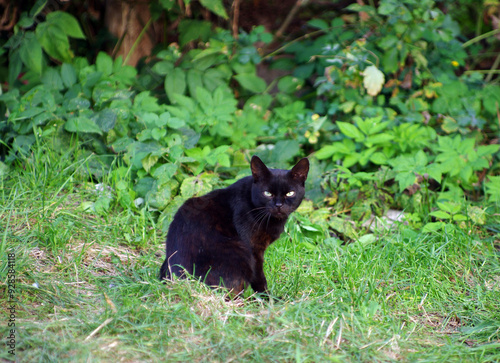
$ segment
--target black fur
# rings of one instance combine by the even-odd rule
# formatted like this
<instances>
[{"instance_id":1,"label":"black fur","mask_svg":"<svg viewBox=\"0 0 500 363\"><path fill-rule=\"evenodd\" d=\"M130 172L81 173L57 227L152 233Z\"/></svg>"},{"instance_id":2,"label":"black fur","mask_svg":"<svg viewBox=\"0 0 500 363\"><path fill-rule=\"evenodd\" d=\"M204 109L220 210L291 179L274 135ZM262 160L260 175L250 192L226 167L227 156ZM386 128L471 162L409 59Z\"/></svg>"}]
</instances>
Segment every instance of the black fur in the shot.
<instances>
[{"instance_id":1,"label":"black fur","mask_svg":"<svg viewBox=\"0 0 500 363\"><path fill-rule=\"evenodd\" d=\"M267 291L267 282L263 270L264 253L267 247L278 238L283 231L288 216L300 205L305 193L304 185L309 169L308 158L301 159L291 170L269 169L257 156L253 156L251 162L252 176L243 178L226 188L215 190L204 196L189 199L180 207L169 228L166 244L166 258L160 270L160 279L170 279L171 273L181 276L185 270L191 274L202 278L204 282L210 286L224 286L236 294L240 294L247 285L251 285L254 291L262 293Z\"/></svg>"}]
</instances>

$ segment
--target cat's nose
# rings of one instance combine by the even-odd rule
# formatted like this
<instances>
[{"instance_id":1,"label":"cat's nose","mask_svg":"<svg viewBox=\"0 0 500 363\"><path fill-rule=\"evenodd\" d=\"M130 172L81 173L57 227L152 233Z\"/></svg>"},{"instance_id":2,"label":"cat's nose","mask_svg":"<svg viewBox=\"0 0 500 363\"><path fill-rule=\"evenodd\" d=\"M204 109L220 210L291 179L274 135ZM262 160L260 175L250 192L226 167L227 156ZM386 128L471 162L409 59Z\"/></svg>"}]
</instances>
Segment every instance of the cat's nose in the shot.
<instances>
[{"instance_id":1,"label":"cat's nose","mask_svg":"<svg viewBox=\"0 0 500 363\"><path fill-rule=\"evenodd\" d=\"M275 204L275 205L279 210L283 205L283 203L281 201L277 201Z\"/></svg>"}]
</instances>

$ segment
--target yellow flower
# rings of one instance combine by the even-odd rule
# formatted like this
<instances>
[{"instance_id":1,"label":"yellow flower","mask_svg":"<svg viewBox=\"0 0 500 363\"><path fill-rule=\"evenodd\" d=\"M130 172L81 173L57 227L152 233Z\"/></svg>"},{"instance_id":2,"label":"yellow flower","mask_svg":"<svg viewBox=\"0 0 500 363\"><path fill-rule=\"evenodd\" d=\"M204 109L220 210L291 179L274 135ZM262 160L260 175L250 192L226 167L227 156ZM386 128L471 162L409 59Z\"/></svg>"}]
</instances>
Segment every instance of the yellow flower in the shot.
<instances>
[{"instance_id":1,"label":"yellow flower","mask_svg":"<svg viewBox=\"0 0 500 363\"><path fill-rule=\"evenodd\" d=\"M317 121L315 120L319 119L320 116L317 114L313 114L311 117L313 121Z\"/></svg>"},{"instance_id":2,"label":"yellow flower","mask_svg":"<svg viewBox=\"0 0 500 363\"><path fill-rule=\"evenodd\" d=\"M456 61L452 61L451 63L454 67L458 67L459 65L460 64Z\"/></svg>"}]
</instances>

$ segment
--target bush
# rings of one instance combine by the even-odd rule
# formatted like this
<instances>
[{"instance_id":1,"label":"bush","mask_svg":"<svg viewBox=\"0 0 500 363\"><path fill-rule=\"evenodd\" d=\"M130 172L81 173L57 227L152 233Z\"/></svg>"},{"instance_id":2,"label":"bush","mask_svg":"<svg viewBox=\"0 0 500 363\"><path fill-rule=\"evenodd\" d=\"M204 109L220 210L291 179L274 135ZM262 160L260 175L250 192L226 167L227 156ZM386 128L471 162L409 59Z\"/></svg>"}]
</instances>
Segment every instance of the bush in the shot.
<instances>
[{"instance_id":1,"label":"bush","mask_svg":"<svg viewBox=\"0 0 500 363\"><path fill-rule=\"evenodd\" d=\"M273 37L259 26L234 38L230 32L195 19L182 21L178 36L179 42L159 51L149 63L137 70L101 52L93 63L72 53L69 40L85 38L76 19L68 13L57 11L48 14L43 22L36 23L35 18L43 8L38 4L20 19L15 32L3 46L8 49L8 90L0 96L0 130L4 163L8 165L29 155L31 148L41 141L53 150L66 150L72 140L78 140L82 151L74 156L84 159L94 154L89 165L95 179L101 179L103 169L113 169L116 206L134 209L146 207L168 223L170 216L185 198L231 182L248 172L245 158L254 152L273 165L283 167L299 156L310 155L313 167L309 181L310 195L326 226L351 239L358 235L338 222L338 217L362 222L385 213L390 208L405 209L408 223L430 231L449 225L484 224L485 206L497 207L500 196L496 183L499 166L497 113L500 100L500 86L484 82L482 74L467 71L469 42L465 43L457 22L438 8L434 1L382 0L378 6L351 4L343 15L332 20L317 17L307 22L308 33L267 55L259 53L255 44L270 46ZM283 70L284 75L268 83L257 75L257 66ZM483 207L456 203L464 198ZM322 212L336 210L336 215Z\"/></svg>"}]
</instances>

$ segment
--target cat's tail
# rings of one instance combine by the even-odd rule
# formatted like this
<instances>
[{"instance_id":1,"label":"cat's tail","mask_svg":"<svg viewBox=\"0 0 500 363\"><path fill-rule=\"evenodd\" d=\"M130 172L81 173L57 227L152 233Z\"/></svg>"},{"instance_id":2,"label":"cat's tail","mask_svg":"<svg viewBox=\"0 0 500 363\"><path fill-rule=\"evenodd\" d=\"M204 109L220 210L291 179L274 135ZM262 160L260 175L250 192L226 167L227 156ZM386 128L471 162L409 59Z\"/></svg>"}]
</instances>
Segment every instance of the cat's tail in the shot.
<instances>
[{"instance_id":1,"label":"cat's tail","mask_svg":"<svg viewBox=\"0 0 500 363\"><path fill-rule=\"evenodd\" d=\"M159 279L162 281L170 279L170 270L168 262L168 258L166 258L162 265L160 269Z\"/></svg>"}]
</instances>

